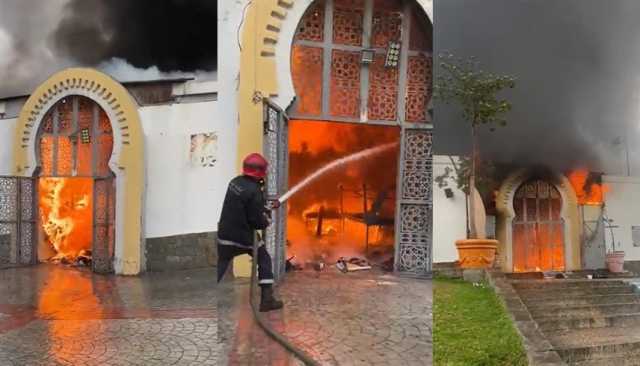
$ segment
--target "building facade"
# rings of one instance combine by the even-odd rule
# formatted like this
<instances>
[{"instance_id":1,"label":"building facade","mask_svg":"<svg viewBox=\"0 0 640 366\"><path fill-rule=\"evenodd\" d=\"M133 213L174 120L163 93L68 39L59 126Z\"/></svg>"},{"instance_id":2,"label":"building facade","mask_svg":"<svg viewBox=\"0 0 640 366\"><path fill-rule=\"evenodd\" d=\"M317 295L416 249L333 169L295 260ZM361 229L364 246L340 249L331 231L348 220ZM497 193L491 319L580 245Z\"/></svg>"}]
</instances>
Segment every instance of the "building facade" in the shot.
<instances>
[{"instance_id":1,"label":"building facade","mask_svg":"<svg viewBox=\"0 0 640 366\"><path fill-rule=\"evenodd\" d=\"M254 1L219 2L218 81L180 79L122 83L96 70L84 68L62 69L26 96L0 99L0 196L4 200L0 217L0 263L6 265L33 264L48 258L66 262L91 255L95 271L134 275L144 271L212 265L215 260L215 234L227 183L239 171L242 158L251 152L263 152L271 162L266 191L274 199L289 189L290 125L321 123L357 129L378 127L395 140L389 186L368 194L365 186L364 210L348 214L365 227L368 241L371 225L381 238L391 238L394 272L419 277L430 276L432 257L432 180L431 165L432 127L431 106L433 50L433 6L431 1L370 0ZM287 255L287 205L276 212L276 223L266 232L266 240L277 274L283 274ZM391 210L382 219L380 206L392 201ZM382 143L369 140L362 148Z\"/></svg>"}]
</instances>

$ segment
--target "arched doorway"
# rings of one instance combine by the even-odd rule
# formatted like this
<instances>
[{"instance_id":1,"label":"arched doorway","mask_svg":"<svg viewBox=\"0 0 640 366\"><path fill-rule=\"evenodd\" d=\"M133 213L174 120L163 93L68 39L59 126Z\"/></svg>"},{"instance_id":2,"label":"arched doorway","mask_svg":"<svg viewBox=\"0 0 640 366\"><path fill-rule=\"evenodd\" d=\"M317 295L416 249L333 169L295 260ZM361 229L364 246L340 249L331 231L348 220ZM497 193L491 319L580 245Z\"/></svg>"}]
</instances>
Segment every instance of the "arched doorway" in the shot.
<instances>
[{"instance_id":1,"label":"arched doorway","mask_svg":"<svg viewBox=\"0 0 640 366\"><path fill-rule=\"evenodd\" d=\"M39 261L52 261L58 263L91 265L94 271L104 273L112 272L115 246L115 176L108 165L113 151L114 139L111 121L103 109L91 99L80 95L69 95L56 102L45 114L36 135L37 162L39 227L40 231L37 253Z\"/></svg>"},{"instance_id":2,"label":"arched doorway","mask_svg":"<svg viewBox=\"0 0 640 366\"><path fill-rule=\"evenodd\" d=\"M432 87L432 25L420 5L412 1L386 0L317 0L308 7L298 25L291 49L291 75L297 99L288 111L292 123L299 127L288 132L287 124L277 120L278 108L267 104L264 150L270 161L278 161L268 179L268 192L275 194L284 190L269 186L286 182L290 172L281 150L289 151L289 142L296 140L297 136L286 137L289 132L327 129L331 125L343 124L334 131L351 129L353 133L348 136L340 132L310 135L311 140L348 145L342 152L360 150L391 139L399 142L389 165L379 164L378 168L388 182L374 189L363 180L345 189L333 186L335 206L322 212L323 217L347 215L365 225L364 244L368 243L368 226L385 227L391 233L385 235L394 244L392 269L402 273L423 276L431 272L431 117L429 111ZM281 234L285 221L267 234L267 246L277 259L276 272L282 272L285 265L277 265L285 259L277 248L285 241ZM347 213L337 202L351 193L358 195L359 203L357 209ZM316 212L316 236L321 236L323 228L318 224L320 213ZM324 226L327 232L332 231L330 226ZM291 148L304 148L299 144Z\"/></svg>"},{"instance_id":3,"label":"arched doorway","mask_svg":"<svg viewBox=\"0 0 640 366\"><path fill-rule=\"evenodd\" d=\"M513 201L513 207L515 215L512 222L513 228L513 272L565 271L564 236L564 221L561 215L563 202L560 193L555 186L543 180L533 179L521 185L516 192Z\"/></svg>"}]
</instances>

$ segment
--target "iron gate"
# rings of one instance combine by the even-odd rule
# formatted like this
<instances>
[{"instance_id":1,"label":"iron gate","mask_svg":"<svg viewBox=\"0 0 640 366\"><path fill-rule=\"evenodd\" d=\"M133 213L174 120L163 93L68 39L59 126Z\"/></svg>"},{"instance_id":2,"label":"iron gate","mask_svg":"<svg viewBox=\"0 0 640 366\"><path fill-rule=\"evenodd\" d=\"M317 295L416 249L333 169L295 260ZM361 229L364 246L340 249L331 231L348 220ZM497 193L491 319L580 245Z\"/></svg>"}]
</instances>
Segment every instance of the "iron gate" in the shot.
<instances>
[{"instance_id":1,"label":"iron gate","mask_svg":"<svg viewBox=\"0 0 640 366\"><path fill-rule=\"evenodd\" d=\"M111 273L115 270L113 265L115 241L115 181L113 177L97 178L94 182L94 202L93 222L94 228L93 237L92 260L93 271L97 273Z\"/></svg>"},{"instance_id":2,"label":"iron gate","mask_svg":"<svg viewBox=\"0 0 640 366\"><path fill-rule=\"evenodd\" d=\"M288 185L288 118L282 109L267 99L264 99L264 134L263 151L266 158L269 162L266 183L267 199L276 199L286 192ZM285 272L286 238L286 223L287 207L286 202L273 212L273 224L267 228L265 242L267 250L273 259L273 269L276 280L281 278Z\"/></svg>"},{"instance_id":3,"label":"iron gate","mask_svg":"<svg viewBox=\"0 0 640 366\"><path fill-rule=\"evenodd\" d=\"M399 193L397 202L396 225L395 270L402 274L423 277L430 277L432 269L432 224L433 220L432 193L433 176L432 165L432 132L429 126L408 128L403 126L402 130L398 184Z\"/></svg>"},{"instance_id":4,"label":"iron gate","mask_svg":"<svg viewBox=\"0 0 640 366\"><path fill-rule=\"evenodd\" d=\"M30 177L18 177L0 176L0 266L7 265L29 265L37 263L37 249L35 245L37 237L36 225L37 221L37 207L36 202L37 180Z\"/></svg>"},{"instance_id":5,"label":"iron gate","mask_svg":"<svg viewBox=\"0 0 640 366\"><path fill-rule=\"evenodd\" d=\"M600 269L605 268L605 255L606 251L605 238L605 226L604 209L600 206L589 206L581 205L580 209L582 216L583 227L582 238L582 269Z\"/></svg>"}]
</instances>

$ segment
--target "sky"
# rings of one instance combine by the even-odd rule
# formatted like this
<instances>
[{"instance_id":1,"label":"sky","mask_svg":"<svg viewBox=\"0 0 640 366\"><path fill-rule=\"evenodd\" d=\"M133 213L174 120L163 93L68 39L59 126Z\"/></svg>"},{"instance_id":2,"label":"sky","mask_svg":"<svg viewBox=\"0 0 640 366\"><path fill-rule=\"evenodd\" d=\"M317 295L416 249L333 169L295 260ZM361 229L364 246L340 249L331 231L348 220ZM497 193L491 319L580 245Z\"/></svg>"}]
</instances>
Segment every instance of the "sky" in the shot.
<instances>
[{"instance_id":1,"label":"sky","mask_svg":"<svg viewBox=\"0 0 640 366\"><path fill-rule=\"evenodd\" d=\"M494 132L482 131L481 152L484 158L507 163L541 164L564 170L583 167L612 174L627 175L625 144L613 144L618 136L628 141L632 174L640 174L640 138L640 24L637 17L640 12L640 0L568 0L556 1L520 0L434 0L434 56L448 51L460 57L475 56L485 70L517 77L516 88L501 95L513 102L513 109L507 116L508 125ZM461 121L459 109L436 102L435 107L435 152L442 154L466 153L469 146L469 127ZM436 77L440 71L436 64Z\"/></svg>"},{"instance_id":2,"label":"sky","mask_svg":"<svg viewBox=\"0 0 640 366\"><path fill-rule=\"evenodd\" d=\"M83 66L94 67L110 73L120 81L144 80L192 75L203 78L214 78L217 67L217 0L0 0L0 97L13 96L27 94L52 74L64 68L72 66Z\"/></svg>"}]
</instances>

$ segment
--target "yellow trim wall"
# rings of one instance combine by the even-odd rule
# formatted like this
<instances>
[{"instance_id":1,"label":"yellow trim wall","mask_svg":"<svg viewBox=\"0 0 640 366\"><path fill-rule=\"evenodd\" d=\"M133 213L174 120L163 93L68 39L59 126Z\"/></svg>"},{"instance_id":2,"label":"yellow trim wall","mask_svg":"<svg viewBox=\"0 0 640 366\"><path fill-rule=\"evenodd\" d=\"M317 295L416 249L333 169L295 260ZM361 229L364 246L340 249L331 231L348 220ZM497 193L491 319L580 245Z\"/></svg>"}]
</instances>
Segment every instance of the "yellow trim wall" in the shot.
<instances>
[{"instance_id":1,"label":"yellow trim wall","mask_svg":"<svg viewBox=\"0 0 640 366\"><path fill-rule=\"evenodd\" d=\"M278 90L275 54L275 44L277 43L282 21L286 18L287 11L293 4L295 0L260 0L252 3L247 10L244 20L241 41L240 80L238 98L238 108L239 112L237 170L241 171L243 158L250 153L263 151L263 109L262 98L268 98L276 95ZM241 256L234 259L234 275L245 278L250 272L250 261L248 256Z\"/></svg>"},{"instance_id":2,"label":"yellow trim wall","mask_svg":"<svg viewBox=\"0 0 640 366\"><path fill-rule=\"evenodd\" d=\"M117 182L117 187L125 192L117 192L116 213L118 221L116 239L116 256L120 255L116 264L117 273L134 276L144 270L144 261L142 229L144 174L145 170L144 153L144 139L137 105L128 92L122 85L107 75L92 69L80 68L70 68L62 71L52 76L34 91L22 109L18 119L13 149L14 155L13 174L21 176L31 176L36 168L35 146L38 127L42 118L52 104L69 95L82 95L87 96L99 104L110 116L115 136L114 150L117 160L116 174L121 182ZM117 144L121 148L116 152Z\"/></svg>"}]
</instances>

